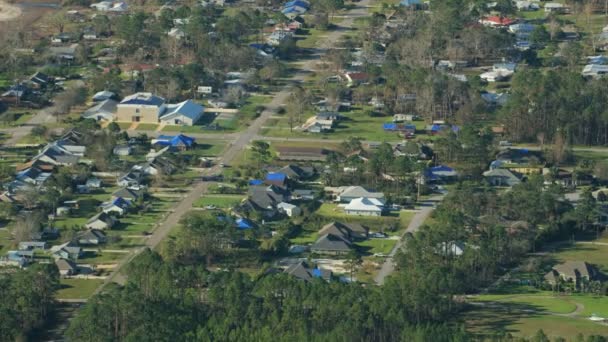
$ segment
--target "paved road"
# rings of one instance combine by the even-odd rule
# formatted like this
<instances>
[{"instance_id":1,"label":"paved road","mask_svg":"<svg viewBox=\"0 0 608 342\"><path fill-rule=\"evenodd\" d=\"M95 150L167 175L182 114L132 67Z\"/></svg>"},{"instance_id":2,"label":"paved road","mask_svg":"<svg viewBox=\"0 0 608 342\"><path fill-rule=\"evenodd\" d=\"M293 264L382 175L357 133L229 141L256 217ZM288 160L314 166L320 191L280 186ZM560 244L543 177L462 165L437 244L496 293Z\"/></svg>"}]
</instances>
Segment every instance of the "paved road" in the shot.
<instances>
[{"instance_id":1,"label":"paved road","mask_svg":"<svg viewBox=\"0 0 608 342\"><path fill-rule=\"evenodd\" d=\"M367 15L367 7L370 0L363 0L353 9L347 13L348 18L341 22L339 29L329 32L325 39L320 43L320 48L316 49L315 53L307 59L298 64L299 70L288 80L288 84L279 92L275 94L271 102L265 106L265 110L261 114L244 132L236 135L234 140L227 147L221 156L217 157L218 163L230 165L242 150L246 148L253 141L259 137L258 133L270 117L276 114L278 108L284 105L291 92L292 85L302 82L310 75L310 71L314 69L320 57L328 47L334 46L343 35L351 28L356 17ZM209 183L199 181L182 200L173 208L171 212L146 241L146 247L153 249L159 245L176 225L184 214L191 210L195 201L207 192ZM105 281L104 285L112 281L124 284L124 276L120 274L120 270L138 254L145 249L141 248L118 264L114 271ZM205 174L212 174L220 171L218 166L205 171Z\"/></svg>"},{"instance_id":2,"label":"paved road","mask_svg":"<svg viewBox=\"0 0 608 342\"><path fill-rule=\"evenodd\" d=\"M443 195L431 197L429 200L422 202L422 206L412 219L407 228L391 251L374 279L377 285L383 285L386 277L390 275L394 271L395 267L393 259L398 250L402 247L404 240L404 236L408 233L415 233L422 225L435 208L436 203L443 199Z\"/></svg>"}]
</instances>

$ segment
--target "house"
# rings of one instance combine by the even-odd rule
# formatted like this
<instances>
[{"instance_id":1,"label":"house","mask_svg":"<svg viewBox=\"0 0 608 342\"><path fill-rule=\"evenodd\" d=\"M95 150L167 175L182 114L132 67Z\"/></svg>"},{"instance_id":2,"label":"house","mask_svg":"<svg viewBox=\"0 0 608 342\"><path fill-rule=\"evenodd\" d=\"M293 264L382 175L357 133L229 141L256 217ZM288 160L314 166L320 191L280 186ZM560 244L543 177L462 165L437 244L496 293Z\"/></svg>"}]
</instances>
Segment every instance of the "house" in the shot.
<instances>
[{"instance_id":1,"label":"house","mask_svg":"<svg viewBox=\"0 0 608 342\"><path fill-rule=\"evenodd\" d=\"M151 141L152 145L156 146L163 147L169 146L171 150L177 150L181 151L191 149L195 144L195 138L189 137L180 133L179 135L175 136L161 135Z\"/></svg>"},{"instance_id":2,"label":"house","mask_svg":"<svg viewBox=\"0 0 608 342\"><path fill-rule=\"evenodd\" d=\"M117 222L115 218L107 212L102 212L89 219L85 225L86 228L91 229L100 230L111 229Z\"/></svg>"},{"instance_id":3,"label":"house","mask_svg":"<svg viewBox=\"0 0 608 342\"><path fill-rule=\"evenodd\" d=\"M93 119L97 121L102 121L100 120L108 121L112 121L117 110L117 106L118 102L112 99L107 99L99 102L92 107L83 112L81 116L86 119Z\"/></svg>"},{"instance_id":4,"label":"house","mask_svg":"<svg viewBox=\"0 0 608 342\"><path fill-rule=\"evenodd\" d=\"M119 156L127 156L131 154L132 152L132 148L128 145L116 145L113 150L113 154Z\"/></svg>"},{"instance_id":5,"label":"house","mask_svg":"<svg viewBox=\"0 0 608 342\"><path fill-rule=\"evenodd\" d=\"M344 203L348 203L355 199L363 197L368 198L378 199L384 201L384 194L380 192L372 192L360 186L347 186L338 188L337 201Z\"/></svg>"},{"instance_id":6,"label":"house","mask_svg":"<svg viewBox=\"0 0 608 342\"><path fill-rule=\"evenodd\" d=\"M446 242L440 243L437 247L437 254L439 254L443 256L460 256L464 253L466 246L467 245L463 242L459 241L448 241L450 242Z\"/></svg>"},{"instance_id":7,"label":"house","mask_svg":"<svg viewBox=\"0 0 608 342\"><path fill-rule=\"evenodd\" d=\"M59 60L69 61L73 61L75 59L77 47L78 47L78 44L72 44L68 46L53 46L49 47L49 51L52 56Z\"/></svg>"},{"instance_id":8,"label":"house","mask_svg":"<svg viewBox=\"0 0 608 342\"><path fill-rule=\"evenodd\" d=\"M0 257L0 266L7 266L18 267L22 268L28 265L32 261L33 257L33 252L29 251L8 251L6 257ZM30 258L30 254L32 255Z\"/></svg>"},{"instance_id":9,"label":"house","mask_svg":"<svg viewBox=\"0 0 608 342\"><path fill-rule=\"evenodd\" d=\"M298 216L301 214L301 210L298 206L288 203L284 202L280 202L277 206L278 211L284 213L289 217L293 217Z\"/></svg>"},{"instance_id":10,"label":"house","mask_svg":"<svg viewBox=\"0 0 608 342\"><path fill-rule=\"evenodd\" d=\"M369 76L367 73L359 72L347 72L343 74L343 78L346 80L347 84L348 87L352 87L369 81Z\"/></svg>"},{"instance_id":11,"label":"house","mask_svg":"<svg viewBox=\"0 0 608 342\"><path fill-rule=\"evenodd\" d=\"M401 144L396 144L393 150L395 156L406 156L419 159L420 160L427 160L431 159L434 153L431 148L426 145L411 141Z\"/></svg>"},{"instance_id":12,"label":"house","mask_svg":"<svg viewBox=\"0 0 608 342\"><path fill-rule=\"evenodd\" d=\"M76 192L79 194L86 194L90 193L90 188L83 184L79 184L77 185L76 186Z\"/></svg>"},{"instance_id":13,"label":"house","mask_svg":"<svg viewBox=\"0 0 608 342\"><path fill-rule=\"evenodd\" d=\"M174 27L169 30L167 34L168 36L179 40L180 39L182 39L186 37L186 34L183 29L176 27Z\"/></svg>"},{"instance_id":14,"label":"house","mask_svg":"<svg viewBox=\"0 0 608 342\"><path fill-rule=\"evenodd\" d=\"M417 115L409 114L394 114L392 120L394 123L409 122L413 121L417 119Z\"/></svg>"},{"instance_id":15,"label":"house","mask_svg":"<svg viewBox=\"0 0 608 342\"><path fill-rule=\"evenodd\" d=\"M599 78L603 77L604 75L608 74L608 65L592 64L586 64L583 69L582 74L584 77Z\"/></svg>"},{"instance_id":16,"label":"house","mask_svg":"<svg viewBox=\"0 0 608 342\"><path fill-rule=\"evenodd\" d=\"M20 250L45 250L47 247L47 243L43 241L23 241L19 243L18 248Z\"/></svg>"},{"instance_id":17,"label":"house","mask_svg":"<svg viewBox=\"0 0 608 342\"><path fill-rule=\"evenodd\" d=\"M57 228L51 227L45 227L40 231L34 232L30 234L30 238L35 241L48 240L52 240L57 239L60 235L59 231Z\"/></svg>"},{"instance_id":18,"label":"house","mask_svg":"<svg viewBox=\"0 0 608 342\"><path fill-rule=\"evenodd\" d=\"M495 186L507 186L511 187L520 183L521 183L521 175L517 174L513 172L508 169L500 168L494 168L496 169L489 170L484 172L483 175L486 180L490 185Z\"/></svg>"},{"instance_id":19,"label":"house","mask_svg":"<svg viewBox=\"0 0 608 342\"><path fill-rule=\"evenodd\" d=\"M136 122L158 124L160 116L166 109L165 99L150 93L146 93L140 92L126 97L119 103L117 105L117 109L115 115L115 120L121 122Z\"/></svg>"},{"instance_id":20,"label":"house","mask_svg":"<svg viewBox=\"0 0 608 342\"><path fill-rule=\"evenodd\" d=\"M114 99L116 96L116 94L110 91L104 90L105 91L100 91L95 94L94 94L92 98L93 102L102 102L107 100Z\"/></svg>"},{"instance_id":21,"label":"house","mask_svg":"<svg viewBox=\"0 0 608 342\"><path fill-rule=\"evenodd\" d=\"M182 125L191 126L195 124L199 121L202 116L204 111L204 107L190 100L185 101L174 105L173 104L167 105L164 112L160 118L160 122L170 125Z\"/></svg>"},{"instance_id":22,"label":"house","mask_svg":"<svg viewBox=\"0 0 608 342\"><path fill-rule=\"evenodd\" d=\"M362 197L351 200L344 208L345 213L349 215L372 216L381 216L384 210L384 205L385 203L383 199Z\"/></svg>"},{"instance_id":23,"label":"house","mask_svg":"<svg viewBox=\"0 0 608 342\"><path fill-rule=\"evenodd\" d=\"M314 194L313 190L307 189L294 189L291 194L291 199L296 200L314 200Z\"/></svg>"},{"instance_id":24,"label":"house","mask_svg":"<svg viewBox=\"0 0 608 342\"><path fill-rule=\"evenodd\" d=\"M167 159L162 157L157 157L143 164L134 166L133 169L140 171L146 175L154 176L159 174L170 175L174 173L178 169L175 165Z\"/></svg>"},{"instance_id":25,"label":"house","mask_svg":"<svg viewBox=\"0 0 608 342\"><path fill-rule=\"evenodd\" d=\"M60 276L71 276L76 274L78 269L76 264L71 260L69 259L60 258L56 260L55 259L55 264L57 267L59 271Z\"/></svg>"},{"instance_id":26,"label":"house","mask_svg":"<svg viewBox=\"0 0 608 342\"><path fill-rule=\"evenodd\" d=\"M70 166L78 163L80 157L68 151L57 144L53 143L49 143L41 150L39 154L32 158L33 161L38 161L57 166Z\"/></svg>"},{"instance_id":27,"label":"house","mask_svg":"<svg viewBox=\"0 0 608 342\"><path fill-rule=\"evenodd\" d=\"M280 203L286 201L288 196L286 192L278 187L272 185L270 186L265 186L259 185L257 186L251 186L249 190L248 197L240 204L240 209L244 211L252 211L257 212L268 218L275 216L278 211L276 206Z\"/></svg>"},{"instance_id":28,"label":"house","mask_svg":"<svg viewBox=\"0 0 608 342\"><path fill-rule=\"evenodd\" d=\"M456 171L448 166L441 165L436 167L427 168L424 172L424 181L428 183L437 182L442 182L454 180L458 175Z\"/></svg>"},{"instance_id":29,"label":"house","mask_svg":"<svg viewBox=\"0 0 608 342\"><path fill-rule=\"evenodd\" d=\"M128 210L131 205L131 203L124 199L120 197L119 197L110 201L102 203L100 206L103 212L104 213L108 214L109 213L115 213L121 216L125 214Z\"/></svg>"},{"instance_id":30,"label":"house","mask_svg":"<svg viewBox=\"0 0 608 342\"><path fill-rule=\"evenodd\" d=\"M93 189L97 189L101 188L102 184L102 182L100 179L94 177L87 179L87 180L85 184L88 188Z\"/></svg>"},{"instance_id":31,"label":"house","mask_svg":"<svg viewBox=\"0 0 608 342\"><path fill-rule=\"evenodd\" d=\"M480 95L483 100L489 105L494 106L501 106L505 104L508 100L509 98L509 94L505 93L484 92Z\"/></svg>"},{"instance_id":32,"label":"house","mask_svg":"<svg viewBox=\"0 0 608 342\"><path fill-rule=\"evenodd\" d=\"M276 171L278 173L286 175L288 179L297 180L305 179L311 177L315 172L315 168L308 166L301 166L289 164Z\"/></svg>"},{"instance_id":33,"label":"house","mask_svg":"<svg viewBox=\"0 0 608 342\"><path fill-rule=\"evenodd\" d=\"M488 16L479 20L480 23L485 26L496 27L506 27L511 25L515 23L516 21L517 20L513 19L507 17L497 16Z\"/></svg>"},{"instance_id":34,"label":"house","mask_svg":"<svg viewBox=\"0 0 608 342\"><path fill-rule=\"evenodd\" d=\"M250 220L246 218L238 218L235 222L236 228L240 230L247 230L252 229L256 227L255 223Z\"/></svg>"},{"instance_id":35,"label":"house","mask_svg":"<svg viewBox=\"0 0 608 342\"><path fill-rule=\"evenodd\" d=\"M112 198L122 198L128 201L134 201L138 199L143 196L144 196L144 192L145 192L143 188L130 187L126 187L117 190L112 193Z\"/></svg>"},{"instance_id":36,"label":"house","mask_svg":"<svg viewBox=\"0 0 608 342\"><path fill-rule=\"evenodd\" d=\"M311 267L308 262L304 261L299 262L291 265L286 269L285 268L284 273L306 282L311 282L315 279L321 279L326 281L330 281L332 276L332 272L328 270L322 269L317 266Z\"/></svg>"},{"instance_id":37,"label":"house","mask_svg":"<svg viewBox=\"0 0 608 342\"><path fill-rule=\"evenodd\" d=\"M86 40L97 40L98 38L97 32L96 32L95 28L91 27L87 27L83 29L83 33L82 38Z\"/></svg>"},{"instance_id":38,"label":"house","mask_svg":"<svg viewBox=\"0 0 608 342\"><path fill-rule=\"evenodd\" d=\"M320 229L318 233L319 236L330 234L341 236L351 241L354 240L363 240L368 238L369 230L368 228L358 223L331 222L327 224Z\"/></svg>"},{"instance_id":39,"label":"house","mask_svg":"<svg viewBox=\"0 0 608 342\"><path fill-rule=\"evenodd\" d=\"M285 174L281 173L268 173L265 178L264 183L268 185L273 185L281 187L285 187L287 182L287 177Z\"/></svg>"},{"instance_id":40,"label":"house","mask_svg":"<svg viewBox=\"0 0 608 342\"><path fill-rule=\"evenodd\" d=\"M311 252L321 254L339 255L343 255L347 254L351 251L352 247L352 243L348 240L341 236L336 235L332 234L326 234L321 236L320 236L310 248Z\"/></svg>"},{"instance_id":41,"label":"house","mask_svg":"<svg viewBox=\"0 0 608 342\"><path fill-rule=\"evenodd\" d=\"M82 249L78 246L77 246L72 242L66 242L66 243L59 245L51 247L51 251L53 258L57 259L61 259L61 258L65 259L76 260L81 257L82 253Z\"/></svg>"},{"instance_id":42,"label":"house","mask_svg":"<svg viewBox=\"0 0 608 342\"><path fill-rule=\"evenodd\" d=\"M37 89L41 89L45 88L54 81L53 80L53 79L47 75L41 72L36 72L35 74L31 76L29 80L31 85L35 88Z\"/></svg>"},{"instance_id":43,"label":"house","mask_svg":"<svg viewBox=\"0 0 608 342\"><path fill-rule=\"evenodd\" d=\"M19 104L23 100L25 96L29 94L31 90L27 85L20 83L22 84L16 84L9 87L9 89L0 95L0 100L6 103Z\"/></svg>"},{"instance_id":44,"label":"house","mask_svg":"<svg viewBox=\"0 0 608 342\"><path fill-rule=\"evenodd\" d=\"M420 0L401 0L399 4L402 6L410 8L415 8L422 5L422 1Z\"/></svg>"},{"instance_id":45,"label":"house","mask_svg":"<svg viewBox=\"0 0 608 342\"><path fill-rule=\"evenodd\" d=\"M583 261L569 261L554 266L544 277L547 282L552 285L557 285L560 281L573 282L578 288L583 282L587 282L600 279L601 278L601 274L596 267Z\"/></svg>"},{"instance_id":46,"label":"house","mask_svg":"<svg viewBox=\"0 0 608 342\"><path fill-rule=\"evenodd\" d=\"M556 2L549 2L544 4L544 11L548 13L561 13L566 12L567 8L564 4Z\"/></svg>"},{"instance_id":47,"label":"house","mask_svg":"<svg viewBox=\"0 0 608 342\"><path fill-rule=\"evenodd\" d=\"M527 149L519 148L508 148L499 152L496 157L496 160L504 164L531 165L542 164L542 153L535 151L531 151Z\"/></svg>"},{"instance_id":48,"label":"house","mask_svg":"<svg viewBox=\"0 0 608 342\"><path fill-rule=\"evenodd\" d=\"M90 229L78 235L77 240L78 244L83 245L98 245L103 244L108 240L104 232L98 229Z\"/></svg>"},{"instance_id":49,"label":"house","mask_svg":"<svg viewBox=\"0 0 608 342\"><path fill-rule=\"evenodd\" d=\"M144 180L145 180L145 176L144 173L138 170L134 169L131 170L117 180L117 185L123 187L137 186L141 185Z\"/></svg>"},{"instance_id":50,"label":"house","mask_svg":"<svg viewBox=\"0 0 608 342\"><path fill-rule=\"evenodd\" d=\"M41 185L53 174L49 172L44 172L39 169L35 167L33 167L22 171L18 172L15 177L17 181L37 186Z\"/></svg>"},{"instance_id":51,"label":"house","mask_svg":"<svg viewBox=\"0 0 608 342\"><path fill-rule=\"evenodd\" d=\"M535 11L540 9L539 3L538 2L530 1L523 1L519 0L521 1L515 1L515 5L518 11Z\"/></svg>"}]
</instances>

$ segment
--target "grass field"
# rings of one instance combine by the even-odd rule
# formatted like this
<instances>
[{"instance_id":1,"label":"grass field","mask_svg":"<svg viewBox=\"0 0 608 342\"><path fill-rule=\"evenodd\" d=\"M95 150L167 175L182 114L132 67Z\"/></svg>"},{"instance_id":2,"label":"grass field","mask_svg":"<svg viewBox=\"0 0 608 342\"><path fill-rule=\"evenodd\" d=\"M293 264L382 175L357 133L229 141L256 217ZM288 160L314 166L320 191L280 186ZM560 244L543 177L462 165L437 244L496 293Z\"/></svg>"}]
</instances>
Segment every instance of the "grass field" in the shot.
<instances>
[{"instance_id":1,"label":"grass field","mask_svg":"<svg viewBox=\"0 0 608 342\"><path fill-rule=\"evenodd\" d=\"M206 195L198 199L193 205L195 207L203 207L211 205L215 206L219 208L230 208L236 205L241 202L244 197L241 195Z\"/></svg>"},{"instance_id":2,"label":"grass field","mask_svg":"<svg viewBox=\"0 0 608 342\"><path fill-rule=\"evenodd\" d=\"M142 123L137 126L136 130L148 131L152 131L157 129L158 125L156 124Z\"/></svg>"},{"instance_id":3,"label":"grass field","mask_svg":"<svg viewBox=\"0 0 608 342\"><path fill-rule=\"evenodd\" d=\"M604 245L594 245L588 244L576 243L572 246L562 247L550 255L558 262L573 261L584 261L598 266L603 272L608 272L608 246Z\"/></svg>"},{"instance_id":4,"label":"grass field","mask_svg":"<svg viewBox=\"0 0 608 342\"><path fill-rule=\"evenodd\" d=\"M290 239L291 244L305 245L314 243L317 239L319 234L315 231L302 231L297 237Z\"/></svg>"},{"instance_id":5,"label":"grass field","mask_svg":"<svg viewBox=\"0 0 608 342\"><path fill-rule=\"evenodd\" d=\"M358 246L365 250L365 253L370 254L380 253L385 254L389 254L397 242L397 240L391 239L367 239L367 240L357 243Z\"/></svg>"},{"instance_id":6,"label":"grass field","mask_svg":"<svg viewBox=\"0 0 608 342\"><path fill-rule=\"evenodd\" d=\"M346 222L358 222L362 224L367 225L374 230L380 230L381 226L387 228L393 226L397 226L397 228L402 228L407 226L413 215L412 212L401 211L399 214L393 213L387 216L383 216L379 217L375 216L363 216L349 215L345 213L342 208L339 208L337 204L331 203L323 203L317 211L316 214L332 220L340 220Z\"/></svg>"},{"instance_id":7,"label":"grass field","mask_svg":"<svg viewBox=\"0 0 608 342\"><path fill-rule=\"evenodd\" d=\"M90 297L95 291L103 282L103 280L95 279L60 279L61 287L56 294L56 298L61 299L86 299Z\"/></svg>"}]
</instances>

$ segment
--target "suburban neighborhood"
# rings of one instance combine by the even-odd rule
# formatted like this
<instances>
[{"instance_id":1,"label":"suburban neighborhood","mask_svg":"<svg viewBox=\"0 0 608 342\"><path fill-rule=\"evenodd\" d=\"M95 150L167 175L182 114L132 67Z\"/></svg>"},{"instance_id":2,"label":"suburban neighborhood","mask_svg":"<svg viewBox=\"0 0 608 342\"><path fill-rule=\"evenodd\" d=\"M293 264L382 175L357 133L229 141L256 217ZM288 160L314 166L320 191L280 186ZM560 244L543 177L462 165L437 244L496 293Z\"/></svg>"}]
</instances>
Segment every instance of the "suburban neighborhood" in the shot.
<instances>
[{"instance_id":1,"label":"suburban neighborhood","mask_svg":"<svg viewBox=\"0 0 608 342\"><path fill-rule=\"evenodd\" d=\"M67 1L31 2L0 0L0 283L1 341L251 340L482 341L607 341L608 333L608 69L608 4L594 0L519 1L511 0L315 0L269 1L237 0L167 1Z\"/></svg>"}]
</instances>

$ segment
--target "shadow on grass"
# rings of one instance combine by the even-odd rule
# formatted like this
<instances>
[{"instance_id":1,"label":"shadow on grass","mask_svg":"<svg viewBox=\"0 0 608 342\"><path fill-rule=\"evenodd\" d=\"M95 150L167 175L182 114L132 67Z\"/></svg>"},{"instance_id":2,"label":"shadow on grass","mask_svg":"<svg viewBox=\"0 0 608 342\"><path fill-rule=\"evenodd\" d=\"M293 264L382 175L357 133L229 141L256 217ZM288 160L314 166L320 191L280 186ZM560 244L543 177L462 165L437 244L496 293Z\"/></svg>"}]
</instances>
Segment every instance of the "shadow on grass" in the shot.
<instances>
[{"instance_id":1,"label":"shadow on grass","mask_svg":"<svg viewBox=\"0 0 608 342\"><path fill-rule=\"evenodd\" d=\"M516 333L519 331L513 327L517 322L522 319L540 317L548 312L544 309L536 305L517 303L502 303L489 302L485 303L471 303L465 307L464 312L460 315L462 323L466 323L467 327L480 338L488 338L509 333Z\"/></svg>"}]
</instances>

